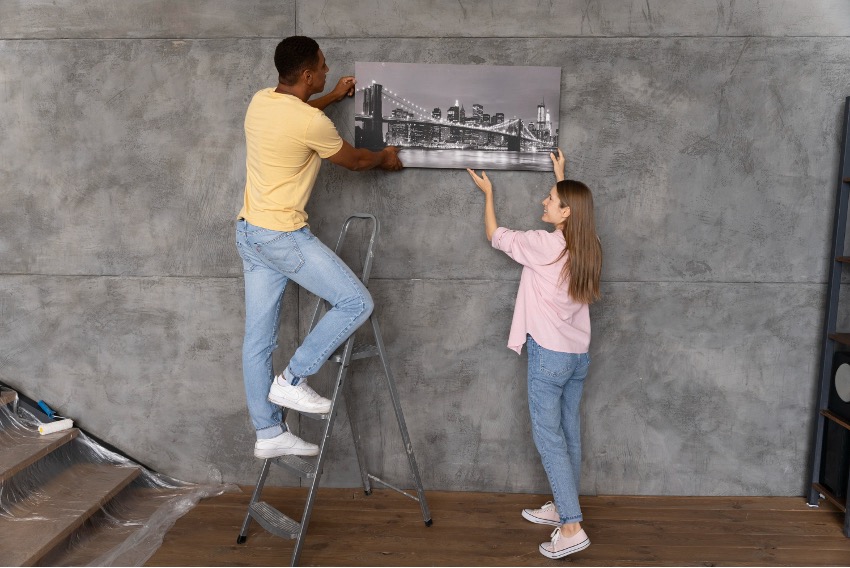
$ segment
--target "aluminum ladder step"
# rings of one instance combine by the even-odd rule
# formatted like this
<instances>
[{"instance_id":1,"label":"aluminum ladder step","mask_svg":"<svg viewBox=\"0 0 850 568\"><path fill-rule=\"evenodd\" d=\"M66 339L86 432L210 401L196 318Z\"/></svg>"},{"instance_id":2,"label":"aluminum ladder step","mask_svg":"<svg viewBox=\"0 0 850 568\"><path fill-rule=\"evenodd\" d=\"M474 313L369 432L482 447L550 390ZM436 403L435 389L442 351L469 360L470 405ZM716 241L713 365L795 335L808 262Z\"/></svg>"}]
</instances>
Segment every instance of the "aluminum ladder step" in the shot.
<instances>
[{"instance_id":1,"label":"aluminum ladder step","mask_svg":"<svg viewBox=\"0 0 850 568\"><path fill-rule=\"evenodd\" d=\"M300 533L301 525L297 522L282 513L264 501L260 501L251 505L249 509L249 514L253 518L267 531L282 538L296 539Z\"/></svg>"},{"instance_id":2,"label":"aluminum ladder step","mask_svg":"<svg viewBox=\"0 0 850 568\"><path fill-rule=\"evenodd\" d=\"M286 456L282 456L273 459L273 463L293 473L302 478L311 479L316 477L316 468L315 464L306 461L297 456L288 455Z\"/></svg>"},{"instance_id":3,"label":"aluminum ladder step","mask_svg":"<svg viewBox=\"0 0 850 568\"><path fill-rule=\"evenodd\" d=\"M299 412L298 414L303 417L307 417L314 420L328 420L330 413L324 414L304 412Z\"/></svg>"}]
</instances>

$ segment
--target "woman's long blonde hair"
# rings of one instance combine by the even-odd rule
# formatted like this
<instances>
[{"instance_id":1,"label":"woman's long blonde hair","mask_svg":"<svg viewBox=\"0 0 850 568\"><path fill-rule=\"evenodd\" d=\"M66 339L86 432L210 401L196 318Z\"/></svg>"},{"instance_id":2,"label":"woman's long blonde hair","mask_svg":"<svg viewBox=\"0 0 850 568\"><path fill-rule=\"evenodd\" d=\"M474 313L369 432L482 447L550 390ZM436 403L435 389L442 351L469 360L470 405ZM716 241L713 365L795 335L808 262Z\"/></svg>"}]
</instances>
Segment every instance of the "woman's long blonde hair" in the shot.
<instances>
[{"instance_id":1,"label":"woman's long blonde hair","mask_svg":"<svg viewBox=\"0 0 850 568\"><path fill-rule=\"evenodd\" d=\"M597 235L595 227L592 193L589 188L581 182L573 180L561 180L556 186L561 208L569 206L571 211L561 228L566 242L565 248L555 262L560 261L569 251L569 257L562 270L560 277L561 282L569 280L569 295L577 302L588 304L600 299L600 281L602 262L602 252L601 243Z\"/></svg>"}]
</instances>

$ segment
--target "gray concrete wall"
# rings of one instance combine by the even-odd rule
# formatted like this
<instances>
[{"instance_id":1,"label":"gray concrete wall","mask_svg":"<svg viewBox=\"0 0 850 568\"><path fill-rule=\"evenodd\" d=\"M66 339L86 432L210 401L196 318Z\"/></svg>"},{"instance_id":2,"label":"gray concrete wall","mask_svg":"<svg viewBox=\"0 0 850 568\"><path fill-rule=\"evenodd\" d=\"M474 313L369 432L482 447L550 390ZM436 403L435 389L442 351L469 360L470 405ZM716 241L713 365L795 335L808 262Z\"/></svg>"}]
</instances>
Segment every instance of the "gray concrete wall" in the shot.
<instances>
[{"instance_id":1,"label":"gray concrete wall","mask_svg":"<svg viewBox=\"0 0 850 568\"><path fill-rule=\"evenodd\" d=\"M593 306L592 366L584 401L583 493L738 495L801 495L806 484L837 164L840 111L850 90L850 5L840 0L655 1L453 2L305 1L115 2L67 1L0 3L0 199L0 378L57 407L90 431L163 472L187 480L220 479L252 484L260 465L250 457L252 438L241 385L242 281L231 235L244 181L243 113L253 91L274 83L273 47L280 38L298 32L318 38L331 65L330 81L354 71L354 61L543 65L562 67L561 136L570 174L593 187L605 253L602 302ZM409 170L396 174L354 173L324 165L310 207L312 230L331 242L349 211L372 211L384 224L371 286L426 488L544 492L548 488L531 440L525 392L525 359L504 348L520 269L484 241L481 198L463 171ZM406 486L406 464L377 366L355 366L350 397L377 473ZM539 228L539 202L552 180L544 173L493 172L499 221L513 228ZM284 363L306 328L313 298L288 290L278 360ZM344 419L337 430L326 478L329 485L356 486L359 481ZM345 137L352 140L353 103L346 100L327 111ZM315 440L317 426L293 421L292 426ZM329 389L329 371L313 380L319 391ZM298 483L278 473L274 483Z\"/></svg>"}]
</instances>

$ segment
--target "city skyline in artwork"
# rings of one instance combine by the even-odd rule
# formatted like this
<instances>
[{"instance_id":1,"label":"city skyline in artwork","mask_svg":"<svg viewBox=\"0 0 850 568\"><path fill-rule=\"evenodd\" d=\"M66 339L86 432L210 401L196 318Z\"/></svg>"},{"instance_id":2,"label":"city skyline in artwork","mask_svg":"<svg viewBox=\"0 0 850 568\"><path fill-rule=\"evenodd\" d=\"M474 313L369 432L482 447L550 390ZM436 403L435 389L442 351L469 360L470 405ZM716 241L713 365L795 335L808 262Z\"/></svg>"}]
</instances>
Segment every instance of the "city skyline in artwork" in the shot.
<instances>
[{"instance_id":1,"label":"city skyline in artwork","mask_svg":"<svg viewBox=\"0 0 850 568\"><path fill-rule=\"evenodd\" d=\"M355 99L355 146L375 150L391 145L401 148L400 156L406 167L541 170L551 169L550 152L557 148L559 132L560 67L532 67L355 62L357 85Z\"/></svg>"}]
</instances>

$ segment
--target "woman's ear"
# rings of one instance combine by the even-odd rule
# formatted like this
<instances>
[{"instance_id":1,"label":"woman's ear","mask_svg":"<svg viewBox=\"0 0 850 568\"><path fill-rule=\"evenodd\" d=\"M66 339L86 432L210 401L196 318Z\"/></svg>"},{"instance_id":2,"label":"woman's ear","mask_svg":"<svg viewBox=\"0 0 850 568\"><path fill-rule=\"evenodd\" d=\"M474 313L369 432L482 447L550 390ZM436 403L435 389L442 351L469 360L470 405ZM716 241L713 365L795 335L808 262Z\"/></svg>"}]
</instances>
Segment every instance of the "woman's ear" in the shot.
<instances>
[{"instance_id":1,"label":"woman's ear","mask_svg":"<svg viewBox=\"0 0 850 568\"><path fill-rule=\"evenodd\" d=\"M571 214L571 210L569 205L561 210L562 218L564 219L568 218Z\"/></svg>"}]
</instances>

